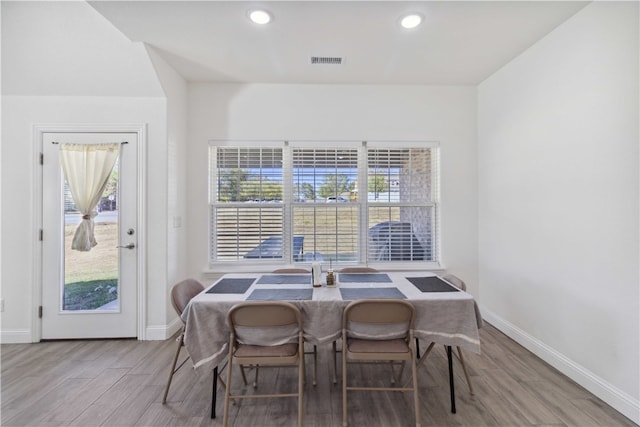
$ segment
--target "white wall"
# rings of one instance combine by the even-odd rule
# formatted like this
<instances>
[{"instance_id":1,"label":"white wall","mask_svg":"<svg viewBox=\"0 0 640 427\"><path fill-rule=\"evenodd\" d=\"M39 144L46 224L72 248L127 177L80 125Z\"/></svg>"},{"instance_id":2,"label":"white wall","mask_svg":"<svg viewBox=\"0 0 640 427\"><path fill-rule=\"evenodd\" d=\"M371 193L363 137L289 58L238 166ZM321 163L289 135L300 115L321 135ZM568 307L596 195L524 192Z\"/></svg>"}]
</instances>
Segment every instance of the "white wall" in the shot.
<instances>
[{"instance_id":1,"label":"white wall","mask_svg":"<svg viewBox=\"0 0 640 427\"><path fill-rule=\"evenodd\" d=\"M132 43L90 6L82 1L47 1L43 2L1 1L0 6L2 10L2 93L6 95L121 96L164 96L156 79L148 78L154 73L142 43Z\"/></svg>"},{"instance_id":2,"label":"white wall","mask_svg":"<svg viewBox=\"0 0 640 427\"><path fill-rule=\"evenodd\" d=\"M442 259L445 265L469 282L470 292L477 292L476 280L477 258L477 219L475 115L476 104L475 87L387 86L349 85L189 84L189 213L190 271L192 275L201 275L208 263L208 226L208 139L247 140L326 140L330 141L351 140L433 140L441 142L442 196Z\"/></svg>"},{"instance_id":3,"label":"white wall","mask_svg":"<svg viewBox=\"0 0 640 427\"><path fill-rule=\"evenodd\" d=\"M148 130L146 183L147 187L147 215L144 225L147 229L147 284L146 318L147 334L152 338L165 338L168 318L167 265L167 195L168 191L167 164L167 101L145 48L140 43L132 43L85 2L2 2L2 172L2 259L1 284L5 310L0 316L2 342L29 341L37 325L31 324L38 296L32 294L35 253L38 249L36 235L35 191L39 185L34 181L37 160L32 133L34 124L145 123Z\"/></svg>"},{"instance_id":4,"label":"white wall","mask_svg":"<svg viewBox=\"0 0 640 427\"><path fill-rule=\"evenodd\" d=\"M167 150L166 154L167 174L167 231L166 264L167 284L166 295L170 295L170 286L187 277L187 253L188 249L186 231L188 225L185 220L185 215L188 209L187 198L188 189L186 180L187 170L187 89L187 82L152 48L148 47L148 52L167 98ZM165 301L166 318L169 325L166 335L170 335L183 325L171 305L171 301L168 297Z\"/></svg>"},{"instance_id":5,"label":"white wall","mask_svg":"<svg viewBox=\"0 0 640 427\"><path fill-rule=\"evenodd\" d=\"M638 8L637 2L594 2L478 86L479 272L482 305L489 320L633 420L639 423L640 354L639 251Z\"/></svg>"}]
</instances>

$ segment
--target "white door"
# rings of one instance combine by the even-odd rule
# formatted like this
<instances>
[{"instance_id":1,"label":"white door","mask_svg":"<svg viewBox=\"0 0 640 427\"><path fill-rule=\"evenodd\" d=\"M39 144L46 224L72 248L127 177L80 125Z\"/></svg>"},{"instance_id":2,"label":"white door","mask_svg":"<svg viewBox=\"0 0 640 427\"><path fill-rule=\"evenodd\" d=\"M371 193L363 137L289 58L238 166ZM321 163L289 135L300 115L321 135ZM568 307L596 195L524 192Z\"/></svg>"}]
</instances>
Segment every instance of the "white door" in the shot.
<instances>
[{"instance_id":1,"label":"white door","mask_svg":"<svg viewBox=\"0 0 640 427\"><path fill-rule=\"evenodd\" d=\"M137 337L137 187L137 133L43 133L43 174L42 311L42 339ZM121 150L99 204L94 229L97 245L87 252L71 250L71 242L75 229L81 220L65 181L59 157L60 143L95 144L121 142Z\"/></svg>"}]
</instances>

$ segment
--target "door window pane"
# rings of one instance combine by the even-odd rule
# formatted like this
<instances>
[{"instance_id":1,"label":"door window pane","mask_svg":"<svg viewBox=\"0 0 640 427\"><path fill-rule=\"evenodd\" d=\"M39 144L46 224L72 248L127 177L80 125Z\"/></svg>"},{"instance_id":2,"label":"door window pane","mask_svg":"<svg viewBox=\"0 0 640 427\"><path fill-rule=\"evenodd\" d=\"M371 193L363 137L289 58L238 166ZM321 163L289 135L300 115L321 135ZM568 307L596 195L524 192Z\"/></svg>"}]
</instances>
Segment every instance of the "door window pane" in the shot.
<instances>
[{"instance_id":1,"label":"door window pane","mask_svg":"<svg viewBox=\"0 0 640 427\"><path fill-rule=\"evenodd\" d=\"M94 234L98 244L87 252L72 250L71 245L76 228L82 219L82 215L77 211L66 181L64 187L64 284L62 292L62 311L110 310L119 311L119 268L118 261L119 257L118 202L118 160L114 167L105 190L97 208L98 214L94 219Z\"/></svg>"}]
</instances>

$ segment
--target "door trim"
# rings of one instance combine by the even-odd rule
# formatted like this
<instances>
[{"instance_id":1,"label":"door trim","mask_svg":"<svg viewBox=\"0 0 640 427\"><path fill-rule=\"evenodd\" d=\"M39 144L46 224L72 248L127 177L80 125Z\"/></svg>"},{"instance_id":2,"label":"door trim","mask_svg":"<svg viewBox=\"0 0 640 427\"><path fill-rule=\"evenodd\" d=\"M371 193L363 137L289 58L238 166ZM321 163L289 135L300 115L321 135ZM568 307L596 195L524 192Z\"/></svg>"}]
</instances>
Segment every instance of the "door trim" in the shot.
<instances>
[{"instance_id":1,"label":"door trim","mask_svg":"<svg viewBox=\"0 0 640 427\"><path fill-rule=\"evenodd\" d=\"M34 182L38 184L34 195L33 205L35 209L35 219L33 232L34 240L34 260L33 264L31 297L32 303L32 312L30 329L32 342L39 342L42 337L42 320L38 315L38 310L42 303L43 282L42 278L43 246L39 238L40 231L43 225L43 169L40 163L40 156L43 151L43 139L45 133L135 133L137 137L138 156L137 173L137 189L138 193L137 210L137 230L138 238L137 247L138 251L137 264L136 292L137 300L137 340L146 340L146 289L144 285L146 281L146 192L147 124L82 124L67 123L69 124L33 124L33 136L34 158L37 166L34 173Z\"/></svg>"}]
</instances>

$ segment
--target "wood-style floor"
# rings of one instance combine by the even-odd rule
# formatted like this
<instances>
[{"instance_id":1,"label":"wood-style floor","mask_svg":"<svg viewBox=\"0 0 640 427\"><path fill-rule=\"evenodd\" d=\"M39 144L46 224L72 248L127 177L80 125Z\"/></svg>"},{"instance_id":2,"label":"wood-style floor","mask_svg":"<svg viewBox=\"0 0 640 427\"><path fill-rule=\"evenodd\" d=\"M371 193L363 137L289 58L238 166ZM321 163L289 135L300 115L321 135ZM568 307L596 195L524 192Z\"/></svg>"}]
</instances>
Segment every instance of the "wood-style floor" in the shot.
<instances>
[{"instance_id":1,"label":"wood-style floor","mask_svg":"<svg viewBox=\"0 0 640 427\"><path fill-rule=\"evenodd\" d=\"M223 391L218 387L217 419L210 420L211 374L198 376L189 362L175 375L166 406L161 403L169 367L175 348L175 340L141 342L133 340L101 340L95 341L62 341L1 346L1 426L222 426ZM442 346L436 346L419 373L422 426L636 426L631 421L486 323L481 331L482 355L464 353L476 395L470 396L459 362L454 360L457 401L457 414L450 413L446 355ZM415 426L411 394L383 392L353 392L349 397L349 426ZM311 385L312 359L307 357L307 383L305 387L305 426L342 426L341 385L331 383L332 362L331 349L329 345L319 349L318 386ZM230 426L288 426L296 424L297 412L295 398L272 400L246 400L231 409ZM290 368L260 369L259 388L295 387L295 370ZM350 367L350 380L359 377L389 379L389 367L367 366ZM239 375L234 377L234 390L243 384Z\"/></svg>"}]
</instances>

